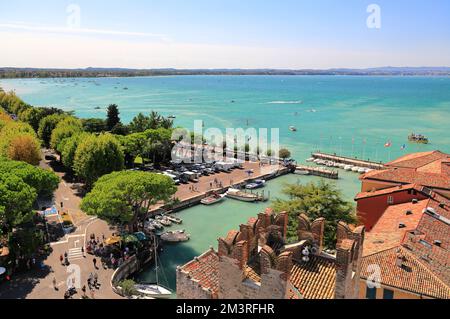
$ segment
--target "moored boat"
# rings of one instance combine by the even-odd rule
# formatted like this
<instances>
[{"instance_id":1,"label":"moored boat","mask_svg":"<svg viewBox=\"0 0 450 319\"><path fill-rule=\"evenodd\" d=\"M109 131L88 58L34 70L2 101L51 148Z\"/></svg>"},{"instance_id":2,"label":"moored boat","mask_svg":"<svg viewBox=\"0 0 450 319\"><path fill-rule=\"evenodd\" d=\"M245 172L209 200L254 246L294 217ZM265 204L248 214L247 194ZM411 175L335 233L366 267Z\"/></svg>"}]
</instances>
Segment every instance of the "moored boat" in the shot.
<instances>
[{"instance_id":1,"label":"moored boat","mask_svg":"<svg viewBox=\"0 0 450 319\"><path fill-rule=\"evenodd\" d=\"M212 205L216 203L220 202L224 199L226 195L224 194L214 194L201 200L201 204L206 205Z\"/></svg>"},{"instance_id":2,"label":"moored boat","mask_svg":"<svg viewBox=\"0 0 450 319\"><path fill-rule=\"evenodd\" d=\"M162 234L161 235L161 239L164 241L172 243L183 242L187 241L190 239L190 235L186 234L184 230L178 230L176 231L169 231Z\"/></svg>"},{"instance_id":3,"label":"moored boat","mask_svg":"<svg viewBox=\"0 0 450 319\"><path fill-rule=\"evenodd\" d=\"M361 167L354 166L351 170L351 171L356 172L358 172L360 168Z\"/></svg>"},{"instance_id":4,"label":"moored boat","mask_svg":"<svg viewBox=\"0 0 450 319\"><path fill-rule=\"evenodd\" d=\"M164 299L169 298L172 294L172 292L168 289L160 285L156 284L136 284L134 287L138 293L155 298L160 298Z\"/></svg>"},{"instance_id":5,"label":"moored boat","mask_svg":"<svg viewBox=\"0 0 450 319\"><path fill-rule=\"evenodd\" d=\"M253 181L253 182L246 185L246 189L256 189L261 188L265 186L266 182L265 180L257 180Z\"/></svg>"},{"instance_id":6,"label":"moored boat","mask_svg":"<svg viewBox=\"0 0 450 319\"><path fill-rule=\"evenodd\" d=\"M412 134L408 136L408 140L411 142L422 144L427 144L429 143L429 139L426 136L419 134L412 133Z\"/></svg>"},{"instance_id":7,"label":"moored boat","mask_svg":"<svg viewBox=\"0 0 450 319\"><path fill-rule=\"evenodd\" d=\"M310 172L307 170L301 169L297 169L296 171L295 169L295 174L300 175L310 175Z\"/></svg>"},{"instance_id":8,"label":"moored boat","mask_svg":"<svg viewBox=\"0 0 450 319\"><path fill-rule=\"evenodd\" d=\"M260 200L261 199L259 195L251 193L248 193L237 189L231 188L227 191L226 195L227 197L238 200L248 202L255 202Z\"/></svg>"},{"instance_id":9,"label":"moored boat","mask_svg":"<svg viewBox=\"0 0 450 319\"><path fill-rule=\"evenodd\" d=\"M180 218L175 217L170 215L166 215L165 217L172 222L178 224L182 224L183 220Z\"/></svg>"},{"instance_id":10,"label":"moored boat","mask_svg":"<svg viewBox=\"0 0 450 319\"><path fill-rule=\"evenodd\" d=\"M351 171L353 167L352 165L346 165L344 168L344 170L349 171Z\"/></svg>"}]
</instances>

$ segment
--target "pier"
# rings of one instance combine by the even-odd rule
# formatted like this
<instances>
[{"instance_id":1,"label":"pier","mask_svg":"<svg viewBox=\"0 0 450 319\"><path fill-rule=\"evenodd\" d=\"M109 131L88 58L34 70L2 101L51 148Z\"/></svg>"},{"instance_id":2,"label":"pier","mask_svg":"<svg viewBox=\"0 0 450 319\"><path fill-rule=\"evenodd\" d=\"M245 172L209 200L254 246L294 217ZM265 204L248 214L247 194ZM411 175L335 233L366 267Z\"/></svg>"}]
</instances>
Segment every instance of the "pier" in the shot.
<instances>
[{"instance_id":1,"label":"pier","mask_svg":"<svg viewBox=\"0 0 450 319\"><path fill-rule=\"evenodd\" d=\"M291 173L292 169L289 167L283 167L276 165L269 165L267 169L259 167L257 163L250 164L246 163L243 170L237 170L234 176L231 174L221 173L222 176L218 178L224 180L235 179L229 181L228 185L218 188L209 188L209 181L217 175L214 175L209 177L203 177L204 181L193 185L198 185L199 191L194 193L187 190L191 184L187 185L181 185L176 195L178 199L175 203L164 205L156 205L151 208L149 212L149 216L165 213L175 213L190 207L195 206L200 204L201 200L212 195L214 193L225 194L229 188L236 188L240 189L245 187L250 181L257 179L269 180ZM259 201L268 201L271 195L263 190L259 192L253 191L253 194L257 194L261 196ZM255 174L251 176L246 176L245 171L250 168L254 168Z\"/></svg>"},{"instance_id":2,"label":"pier","mask_svg":"<svg viewBox=\"0 0 450 319\"><path fill-rule=\"evenodd\" d=\"M336 163L340 163L348 165L358 166L359 167L372 169L377 170L381 170L385 168L384 164L381 162L376 162L357 159L343 156L339 156L335 154L329 154L318 152L312 153L312 155L313 159L318 159L327 161L331 161Z\"/></svg>"},{"instance_id":3,"label":"pier","mask_svg":"<svg viewBox=\"0 0 450 319\"><path fill-rule=\"evenodd\" d=\"M308 172L309 175L317 176L332 179L338 179L339 177L338 171L330 170L318 167L313 167L301 165L297 165L296 170L300 171L304 171Z\"/></svg>"}]
</instances>

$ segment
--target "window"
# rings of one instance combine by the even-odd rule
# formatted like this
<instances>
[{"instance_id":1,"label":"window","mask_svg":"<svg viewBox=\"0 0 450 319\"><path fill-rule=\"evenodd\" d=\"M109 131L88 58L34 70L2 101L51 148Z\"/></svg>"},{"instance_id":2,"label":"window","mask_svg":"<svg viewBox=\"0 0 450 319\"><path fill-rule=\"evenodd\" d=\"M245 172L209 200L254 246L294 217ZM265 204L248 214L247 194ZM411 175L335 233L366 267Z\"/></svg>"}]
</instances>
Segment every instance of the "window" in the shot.
<instances>
[{"instance_id":1,"label":"window","mask_svg":"<svg viewBox=\"0 0 450 319\"><path fill-rule=\"evenodd\" d=\"M394 197L392 196L388 196L387 203L390 204L394 204Z\"/></svg>"},{"instance_id":2,"label":"window","mask_svg":"<svg viewBox=\"0 0 450 319\"><path fill-rule=\"evenodd\" d=\"M376 299L376 295L377 289L375 288L371 288L367 287L366 290L366 299Z\"/></svg>"},{"instance_id":3,"label":"window","mask_svg":"<svg viewBox=\"0 0 450 319\"><path fill-rule=\"evenodd\" d=\"M388 289L384 289L383 292L383 299L394 299L393 296L394 298L394 293L393 291Z\"/></svg>"}]
</instances>

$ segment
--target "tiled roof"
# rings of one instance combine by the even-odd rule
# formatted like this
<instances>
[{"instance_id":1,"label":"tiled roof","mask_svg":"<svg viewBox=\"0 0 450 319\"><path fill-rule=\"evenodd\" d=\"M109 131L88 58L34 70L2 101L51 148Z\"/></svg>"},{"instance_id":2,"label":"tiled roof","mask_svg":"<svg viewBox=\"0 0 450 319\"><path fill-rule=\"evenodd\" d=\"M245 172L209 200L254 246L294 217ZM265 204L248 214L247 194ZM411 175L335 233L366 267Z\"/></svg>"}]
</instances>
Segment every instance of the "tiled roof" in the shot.
<instances>
[{"instance_id":1,"label":"tiled roof","mask_svg":"<svg viewBox=\"0 0 450 319\"><path fill-rule=\"evenodd\" d=\"M354 200L357 200L372 197L379 196L396 192L412 189L414 189L418 191L422 191L423 187L419 185L415 184L410 184L406 185L402 185L373 191L367 192L362 192L358 193Z\"/></svg>"},{"instance_id":2,"label":"tiled roof","mask_svg":"<svg viewBox=\"0 0 450 319\"><path fill-rule=\"evenodd\" d=\"M436 276L414 256L405 249L401 247L397 247L386 250L364 257L362 263L361 276L364 280L374 273L369 266L372 265L378 265L381 271L380 275L382 284L391 287L434 298L446 299L450 299L450 287L448 286ZM396 262L399 255L404 257L402 267L398 266Z\"/></svg>"},{"instance_id":3,"label":"tiled roof","mask_svg":"<svg viewBox=\"0 0 450 319\"><path fill-rule=\"evenodd\" d=\"M410 202L406 203L389 206L371 230L372 231L366 233L364 244L363 254L368 255L400 245L407 231L415 230L423 215L423 210L427 207L430 200L428 199L419 201L416 205ZM400 223L405 224L404 228L399 227ZM412 213L409 215L405 214L408 210Z\"/></svg>"},{"instance_id":4,"label":"tiled roof","mask_svg":"<svg viewBox=\"0 0 450 319\"><path fill-rule=\"evenodd\" d=\"M218 290L218 270L219 258L216 252L209 250L201 256L193 260L187 264L182 267L181 270L188 273L192 279L197 280L202 287L206 289L211 289L215 294Z\"/></svg>"},{"instance_id":5,"label":"tiled roof","mask_svg":"<svg viewBox=\"0 0 450 319\"><path fill-rule=\"evenodd\" d=\"M412 168L416 169L424 166L444 158L450 157L450 155L443 153L439 151L432 151L430 152L414 153L406 155L384 165L391 166L407 168Z\"/></svg>"},{"instance_id":6,"label":"tiled roof","mask_svg":"<svg viewBox=\"0 0 450 319\"><path fill-rule=\"evenodd\" d=\"M312 255L309 262L306 263L302 262L294 262L289 279L290 283L300 292L305 299L334 299L336 274L335 261L320 256Z\"/></svg>"},{"instance_id":7,"label":"tiled roof","mask_svg":"<svg viewBox=\"0 0 450 319\"><path fill-rule=\"evenodd\" d=\"M384 181L388 181L407 184L419 184L424 186L440 188L445 189L450 189L450 176L445 174L441 174L417 171L411 168L393 168L389 169L377 171L373 171L362 175L361 180L368 179Z\"/></svg>"}]
</instances>

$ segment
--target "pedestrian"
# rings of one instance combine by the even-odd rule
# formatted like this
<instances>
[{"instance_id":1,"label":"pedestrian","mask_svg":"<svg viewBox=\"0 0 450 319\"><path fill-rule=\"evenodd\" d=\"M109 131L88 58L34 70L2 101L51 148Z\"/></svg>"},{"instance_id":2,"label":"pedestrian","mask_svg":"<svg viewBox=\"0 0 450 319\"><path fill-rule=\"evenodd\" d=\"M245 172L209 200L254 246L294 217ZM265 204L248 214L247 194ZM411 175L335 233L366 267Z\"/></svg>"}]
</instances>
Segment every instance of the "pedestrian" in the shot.
<instances>
[{"instance_id":1,"label":"pedestrian","mask_svg":"<svg viewBox=\"0 0 450 319\"><path fill-rule=\"evenodd\" d=\"M63 264L64 258L62 254L61 253L60 257L60 261L61 265L65 265Z\"/></svg>"},{"instance_id":2,"label":"pedestrian","mask_svg":"<svg viewBox=\"0 0 450 319\"><path fill-rule=\"evenodd\" d=\"M105 239L105 234L102 234L103 243L104 241L105 243L106 237Z\"/></svg>"},{"instance_id":3,"label":"pedestrian","mask_svg":"<svg viewBox=\"0 0 450 319\"><path fill-rule=\"evenodd\" d=\"M85 254L84 246L81 247L82 256L85 258L86 257Z\"/></svg>"},{"instance_id":4,"label":"pedestrian","mask_svg":"<svg viewBox=\"0 0 450 319\"><path fill-rule=\"evenodd\" d=\"M82 290L84 296L86 296L86 287L87 286L83 285Z\"/></svg>"},{"instance_id":5,"label":"pedestrian","mask_svg":"<svg viewBox=\"0 0 450 319\"><path fill-rule=\"evenodd\" d=\"M57 282L55 277L53 277L53 281L52 281L54 289L54 290L58 290L57 287Z\"/></svg>"},{"instance_id":6,"label":"pedestrian","mask_svg":"<svg viewBox=\"0 0 450 319\"><path fill-rule=\"evenodd\" d=\"M97 259L95 258L93 258L93 264L96 269L97 269Z\"/></svg>"},{"instance_id":7,"label":"pedestrian","mask_svg":"<svg viewBox=\"0 0 450 319\"><path fill-rule=\"evenodd\" d=\"M98 274L96 273L94 273L94 287L97 288L98 282Z\"/></svg>"}]
</instances>

